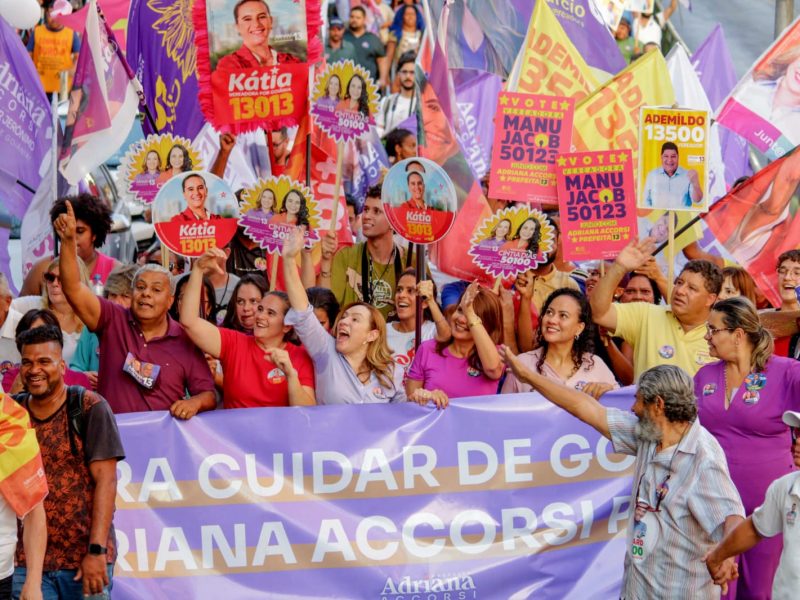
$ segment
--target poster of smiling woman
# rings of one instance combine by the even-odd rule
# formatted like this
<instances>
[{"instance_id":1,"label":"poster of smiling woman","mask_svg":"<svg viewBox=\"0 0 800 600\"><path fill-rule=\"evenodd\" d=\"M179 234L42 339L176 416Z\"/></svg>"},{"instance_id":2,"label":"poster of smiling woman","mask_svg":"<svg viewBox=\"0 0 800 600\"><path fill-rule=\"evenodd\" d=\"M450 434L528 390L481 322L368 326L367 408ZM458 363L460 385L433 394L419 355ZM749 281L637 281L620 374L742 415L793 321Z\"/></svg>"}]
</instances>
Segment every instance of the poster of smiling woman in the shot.
<instances>
[{"instance_id":1,"label":"poster of smiling woman","mask_svg":"<svg viewBox=\"0 0 800 600\"><path fill-rule=\"evenodd\" d=\"M240 132L261 128L272 129L295 125L307 109L308 65L319 54L318 43L308 41L316 39L316 31L311 32L307 26L306 3L295 0L196 0L193 11L201 108L206 117L218 130Z\"/></svg>"},{"instance_id":2,"label":"poster of smiling woman","mask_svg":"<svg viewBox=\"0 0 800 600\"><path fill-rule=\"evenodd\" d=\"M163 185L174 176L190 171L203 169L202 160L199 153L188 139L168 134L152 135L131 145L122 160L124 166L125 182L128 186L128 191L143 202L148 204L152 202Z\"/></svg>"}]
</instances>

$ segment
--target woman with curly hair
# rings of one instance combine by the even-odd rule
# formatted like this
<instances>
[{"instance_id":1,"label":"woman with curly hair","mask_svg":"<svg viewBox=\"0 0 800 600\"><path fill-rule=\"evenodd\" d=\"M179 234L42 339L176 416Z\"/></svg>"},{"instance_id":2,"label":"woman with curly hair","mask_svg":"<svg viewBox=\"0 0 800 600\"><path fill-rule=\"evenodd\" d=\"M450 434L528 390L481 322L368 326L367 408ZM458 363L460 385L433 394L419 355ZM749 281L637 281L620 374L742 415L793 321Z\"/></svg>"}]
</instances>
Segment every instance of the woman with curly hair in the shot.
<instances>
[{"instance_id":1,"label":"woman with curly hair","mask_svg":"<svg viewBox=\"0 0 800 600\"><path fill-rule=\"evenodd\" d=\"M298 190L292 189L285 196L281 207L278 214L273 217L270 222L277 224L283 223L307 228L310 226L309 219L309 213L304 196Z\"/></svg>"},{"instance_id":2,"label":"woman with curly hair","mask_svg":"<svg viewBox=\"0 0 800 600\"><path fill-rule=\"evenodd\" d=\"M343 100L339 102L336 108L337 111L360 113L365 117L369 118L369 105L366 81L358 74L354 74L348 82L347 89Z\"/></svg>"},{"instance_id":3,"label":"woman with curly hair","mask_svg":"<svg viewBox=\"0 0 800 600\"><path fill-rule=\"evenodd\" d=\"M532 351L519 355L519 359L529 369L598 398L607 391L618 387L614 375L603 361L593 353L594 326L588 300L577 290L562 288L553 292L545 301L535 336L536 348ZM512 372L505 380L501 393L516 393L532 391L532 386L522 382Z\"/></svg>"},{"instance_id":4,"label":"woman with curly hair","mask_svg":"<svg viewBox=\"0 0 800 600\"><path fill-rule=\"evenodd\" d=\"M523 222L517 229L510 241L506 243L502 246L501 250L506 250L527 251L534 255L539 254L539 246L541 239L541 224L538 219L531 217Z\"/></svg>"},{"instance_id":5,"label":"woman with curly hair","mask_svg":"<svg viewBox=\"0 0 800 600\"><path fill-rule=\"evenodd\" d=\"M87 268L90 281L94 281L97 275L104 284L108 276L114 268L121 265L117 260L99 251L104 244L112 226L111 209L99 198L87 193L58 199L50 209L51 224L62 214L67 212L66 201L70 201L77 221L77 253ZM35 263L25 278L20 296L39 294L43 276L53 258L48 256Z\"/></svg>"},{"instance_id":6,"label":"woman with curly hair","mask_svg":"<svg viewBox=\"0 0 800 600\"><path fill-rule=\"evenodd\" d=\"M193 169L193 165L190 154L187 148L180 144L176 144L169 150L167 161L167 166L159 176L156 183L160 187L174 176L180 173L191 171Z\"/></svg>"}]
</instances>

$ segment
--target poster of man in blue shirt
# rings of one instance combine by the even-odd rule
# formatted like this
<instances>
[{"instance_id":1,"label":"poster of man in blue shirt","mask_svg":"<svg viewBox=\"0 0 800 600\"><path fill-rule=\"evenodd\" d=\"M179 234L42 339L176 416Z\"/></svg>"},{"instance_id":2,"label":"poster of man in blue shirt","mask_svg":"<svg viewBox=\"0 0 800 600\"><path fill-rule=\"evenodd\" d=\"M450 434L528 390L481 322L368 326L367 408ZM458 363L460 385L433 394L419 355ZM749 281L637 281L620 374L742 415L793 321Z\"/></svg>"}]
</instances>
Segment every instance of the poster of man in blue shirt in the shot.
<instances>
[{"instance_id":1,"label":"poster of man in blue shirt","mask_svg":"<svg viewBox=\"0 0 800 600\"><path fill-rule=\"evenodd\" d=\"M655 208L669 210L704 210L703 201L704 194L697 170L684 168L679 165L679 148L674 142L665 142L661 148L661 166L650 171L647 175L644 188L643 200L641 204L644 208Z\"/></svg>"}]
</instances>

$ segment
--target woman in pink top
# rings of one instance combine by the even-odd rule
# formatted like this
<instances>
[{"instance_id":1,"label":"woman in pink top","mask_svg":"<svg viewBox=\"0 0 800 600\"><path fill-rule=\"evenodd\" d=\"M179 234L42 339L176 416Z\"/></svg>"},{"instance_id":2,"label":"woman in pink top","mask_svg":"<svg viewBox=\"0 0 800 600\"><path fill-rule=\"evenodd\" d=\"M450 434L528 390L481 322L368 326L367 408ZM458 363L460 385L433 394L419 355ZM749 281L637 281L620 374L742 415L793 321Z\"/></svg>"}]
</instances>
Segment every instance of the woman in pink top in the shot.
<instances>
[{"instance_id":1,"label":"woman in pink top","mask_svg":"<svg viewBox=\"0 0 800 600\"><path fill-rule=\"evenodd\" d=\"M593 349L594 329L589 302L580 292L567 288L562 288L551 293L544 303L536 334L536 349L518 356L519 360L528 368L535 372L598 398L607 391L618 387L614 375L602 359L592 353ZM513 373L509 373L500 393L532 392L531 386L520 381Z\"/></svg>"},{"instance_id":2,"label":"woman in pink top","mask_svg":"<svg viewBox=\"0 0 800 600\"><path fill-rule=\"evenodd\" d=\"M432 340L422 343L419 347L406 377L405 386L408 399L424 405L431 401L439 408L447 406L449 398L495 394L504 369L497 347L502 338L503 324L500 300L497 295L473 282L465 291L457 307L450 317L451 336L445 343Z\"/></svg>"}]
</instances>

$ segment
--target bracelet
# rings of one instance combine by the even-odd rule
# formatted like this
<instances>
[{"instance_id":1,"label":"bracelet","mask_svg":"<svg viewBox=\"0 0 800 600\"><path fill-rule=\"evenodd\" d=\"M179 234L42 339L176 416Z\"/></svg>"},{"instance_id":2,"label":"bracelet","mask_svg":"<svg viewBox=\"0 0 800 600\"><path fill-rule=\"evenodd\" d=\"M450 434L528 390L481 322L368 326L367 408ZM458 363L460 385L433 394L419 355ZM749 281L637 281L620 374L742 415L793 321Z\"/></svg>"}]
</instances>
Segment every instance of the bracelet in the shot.
<instances>
[{"instance_id":1,"label":"bracelet","mask_svg":"<svg viewBox=\"0 0 800 600\"><path fill-rule=\"evenodd\" d=\"M331 276L331 272L329 271L320 271L321 276L324 277L329 277Z\"/></svg>"},{"instance_id":2,"label":"bracelet","mask_svg":"<svg viewBox=\"0 0 800 600\"><path fill-rule=\"evenodd\" d=\"M475 317L477 318L471 321L468 321L468 328L472 328L478 325L482 325L482 321L480 317Z\"/></svg>"}]
</instances>

